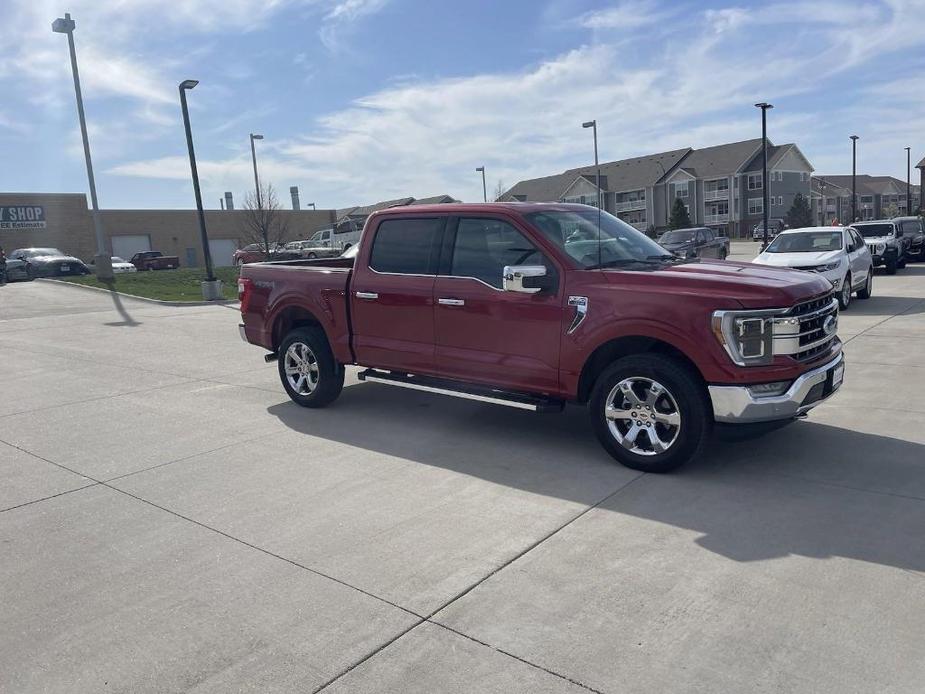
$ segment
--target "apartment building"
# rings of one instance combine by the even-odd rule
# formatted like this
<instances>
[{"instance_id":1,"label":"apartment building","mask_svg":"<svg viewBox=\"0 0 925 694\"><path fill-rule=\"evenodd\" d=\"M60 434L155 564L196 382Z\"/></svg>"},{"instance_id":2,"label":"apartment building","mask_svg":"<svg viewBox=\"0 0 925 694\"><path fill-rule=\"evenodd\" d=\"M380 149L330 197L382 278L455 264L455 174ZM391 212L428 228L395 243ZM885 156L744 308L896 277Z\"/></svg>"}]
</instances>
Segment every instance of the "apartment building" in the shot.
<instances>
[{"instance_id":1,"label":"apartment building","mask_svg":"<svg viewBox=\"0 0 925 694\"><path fill-rule=\"evenodd\" d=\"M748 236L763 217L764 182L762 173L761 138L698 149L687 148L601 164L600 189L596 182L596 173L593 166L570 169L560 174L522 181L512 187L499 199L505 201L551 201L576 202L596 206L599 192L605 210L620 217L638 229L660 231L667 228L670 210L676 199L683 200L693 224L707 226L735 237ZM797 193L809 197L812 166L795 144L774 145L769 142L768 157L769 216L773 218L783 218Z\"/></svg>"},{"instance_id":2,"label":"apartment building","mask_svg":"<svg viewBox=\"0 0 925 694\"><path fill-rule=\"evenodd\" d=\"M862 220L880 219L913 214L920 208L921 187L917 185L910 185L911 206L907 204L906 193L906 181L889 176L856 175L857 205L857 217ZM853 221L851 202L852 188L852 175L814 176L812 195L814 218L820 218L820 201L824 200L825 219L829 222L836 218L843 223Z\"/></svg>"}]
</instances>

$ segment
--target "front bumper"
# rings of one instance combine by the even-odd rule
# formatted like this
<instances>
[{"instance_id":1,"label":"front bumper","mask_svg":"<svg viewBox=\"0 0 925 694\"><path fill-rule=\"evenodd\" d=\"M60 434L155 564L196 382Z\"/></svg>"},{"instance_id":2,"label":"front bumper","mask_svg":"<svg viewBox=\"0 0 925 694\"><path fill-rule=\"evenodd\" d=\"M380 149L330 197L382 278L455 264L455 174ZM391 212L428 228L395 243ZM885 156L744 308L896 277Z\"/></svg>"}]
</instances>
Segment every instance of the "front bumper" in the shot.
<instances>
[{"instance_id":1,"label":"front bumper","mask_svg":"<svg viewBox=\"0 0 925 694\"><path fill-rule=\"evenodd\" d=\"M842 382L834 383L834 376L837 368L841 367L843 373L845 361L843 354L839 354L836 358L821 366L804 373L795 380L786 392L779 396L759 397L752 395L747 386L733 386L711 385L708 388L713 407L715 421L723 423L748 423L772 421L792 418L803 414L827 399L837 391Z\"/></svg>"}]
</instances>

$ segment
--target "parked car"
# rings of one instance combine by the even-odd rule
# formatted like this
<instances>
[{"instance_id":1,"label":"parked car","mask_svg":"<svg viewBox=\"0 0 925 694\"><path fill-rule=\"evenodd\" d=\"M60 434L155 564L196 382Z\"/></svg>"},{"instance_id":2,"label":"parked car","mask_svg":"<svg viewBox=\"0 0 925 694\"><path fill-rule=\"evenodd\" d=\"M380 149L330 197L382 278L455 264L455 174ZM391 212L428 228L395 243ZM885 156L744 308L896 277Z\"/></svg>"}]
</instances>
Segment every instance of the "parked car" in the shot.
<instances>
[{"instance_id":1,"label":"parked car","mask_svg":"<svg viewBox=\"0 0 925 694\"><path fill-rule=\"evenodd\" d=\"M131 263L135 266L137 270L155 270L174 269L179 267L179 258L176 256L165 256L161 251L145 251L134 254L131 259Z\"/></svg>"},{"instance_id":2,"label":"parked car","mask_svg":"<svg viewBox=\"0 0 925 694\"><path fill-rule=\"evenodd\" d=\"M892 275L906 266L909 238L905 237L900 224L892 220L875 220L871 221L856 222L851 225L863 238L872 256L874 267L885 266L887 274Z\"/></svg>"},{"instance_id":3,"label":"parked car","mask_svg":"<svg viewBox=\"0 0 925 694\"><path fill-rule=\"evenodd\" d=\"M785 229L785 224L782 218L770 218L768 226L768 239L774 238L779 233ZM763 241L764 237L764 223L762 222L753 227L753 241Z\"/></svg>"},{"instance_id":4,"label":"parked car","mask_svg":"<svg viewBox=\"0 0 925 694\"><path fill-rule=\"evenodd\" d=\"M113 274L132 273L137 272L137 267L132 263L117 256L111 256L111 263ZM93 271L95 271L95 261L92 260L86 264Z\"/></svg>"},{"instance_id":5,"label":"parked car","mask_svg":"<svg viewBox=\"0 0 925 694\"><path fill-rule=\"evenodd\" d=\"M692 258L696 257L724 259L728 256L730 248L730 242L727 237L717 234L713 229L706 227L671 230L661 235L658 241L661 246L683 258Z\"/></svg>"},{"instance_id":6,"label":"parked car","mask_svg":"<svg viewBox=\"0 0 925 694\"><path fill-rule=\"evenodd\" d=\"M308 259L334 257L340 254L339 250L331 246L320 246L315 242L311 240L305 240L287 243L284 250L298 253L300 257Z\"/></svg>"},{"instance_id":7,"label":"parked car","mask_svg":"<svg viewBox=\"0 0 925 694\"><path fill-rule=\"evenodd\" d=\"M233 255L233 260L234 264L239 266L244 264L268 261L262 244L255 243L238 250ZM289 248L282 244L277 244L270 247L269 260L292 260L299 259L303 257L301 249Z\"/></svg>"},{"instance_id":8,"label":"parked car","mask_svg":"<svg viewBox=\"0 0 925 694\"><path fill-rule=\"evenodd\" d=\"M427 205L386 209L371 214L355 254L327 260L244 265L238 283L244 340L268 350L267 360L277 360L282 385L294 403L311 408L329 405L341 393L347 364L361 365L360 379L450 394L475 394L491 402L540 411L559 411L566 402L588 403L595 433L608 453L627 467L654 472L672 470L698 453L713 422L736 424L791 419L802 415L835 393L843 381L844 361L837 333L837 303L830 282L817 274L736 262L680 259L620 219L583 205L490 203Z\"/></svg>"},{"instance_id":9,"label":"parked car","mask_svg":"<svg viewBox=\"0 0 925 694\"><path fill-rule=\"evenodd\" d=\"M90 270L80 259L66 254L55 248L24 248L15 250L8 255L8 268L10 260L21 260L24 266L19 266L18 271L25 274L25 279L32 279L36 277L41 277L91 274Z\"/></svg>"},{"instance_id":10,"label":"parked car","mask_svg":"<svg viewBox=\"0 0 925 694\"><path fill-rule=\"evenodd\" d=\"M922 217L914 216L908 216L893 218L893 222L900 225L904 238L907 238L909 245L906 252L908 260L925 261L925 224Z\"/></svg>"},{"instance_id":11,"label":"parked car","mask_svg":"<svg viewBox=\"0 0 925 694\"><path fill-rule=\"evenodd\" d=\"M828 279L836 290L840 308L847 309L855 291L859 299L868 299L872 294L873 266L872 258L867 246L857 231L849 227L812 227L782 231L753 262L759 264L815 272Z\"/></svg>"},{"instance_id":12,"label":"parked car","mask_svg":"<svg viewBox=\"0 0 925 694\"><path fill-rule=\"evenodd\" d=\"M23 280L30 281L34 278L34 274L29 264L24 260L20 258L12 258L4 256L0 263L2 265L3 277L2 282L18 280Z\"/></svg>"}]
</instances>

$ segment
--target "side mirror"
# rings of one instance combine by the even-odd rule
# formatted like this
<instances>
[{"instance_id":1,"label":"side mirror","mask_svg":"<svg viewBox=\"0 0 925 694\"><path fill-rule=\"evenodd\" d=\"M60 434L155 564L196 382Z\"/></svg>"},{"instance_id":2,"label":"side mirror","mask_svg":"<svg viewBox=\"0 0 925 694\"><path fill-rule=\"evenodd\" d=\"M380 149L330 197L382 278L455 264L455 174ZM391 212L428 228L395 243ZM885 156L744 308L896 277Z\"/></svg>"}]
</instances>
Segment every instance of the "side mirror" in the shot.
<instances>
[{"instance_id":1,"label":"side mirror","mask_svg":"<svg viewBox=\"0 0 925 694\"><path fill-rule=\"evenodd\" d=\"M545 266L537 265L519 265L517 266L504 266L502 285L504 291L532 294L540 292L542 288L541 286L530 286L532 278L540 278L546 276L547 270Z\"/></svg>"}]
</instances>

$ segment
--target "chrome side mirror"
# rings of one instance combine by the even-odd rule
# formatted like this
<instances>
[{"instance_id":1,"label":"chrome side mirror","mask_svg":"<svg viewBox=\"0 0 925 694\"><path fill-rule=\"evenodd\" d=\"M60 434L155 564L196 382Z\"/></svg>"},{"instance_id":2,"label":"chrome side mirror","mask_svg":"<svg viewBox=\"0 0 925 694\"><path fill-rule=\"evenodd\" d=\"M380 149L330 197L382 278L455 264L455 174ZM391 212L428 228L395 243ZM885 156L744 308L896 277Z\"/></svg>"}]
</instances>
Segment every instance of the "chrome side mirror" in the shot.
<instances>
[{"instance_id":1,"label":"chrome side mirror","mask_svg":"<svg viewBox=\"0 0 925 694\"><path fill-rule=\"evenodd\" d=\"M547 273L546 267L541 265L518 265L516 266L504 266L503 271L503 279L502 286L505 291L533 294L541 291L541 287L530 287L524 285L524 280L530 278L544 277Z\"/></svg>"}]
</instances>

